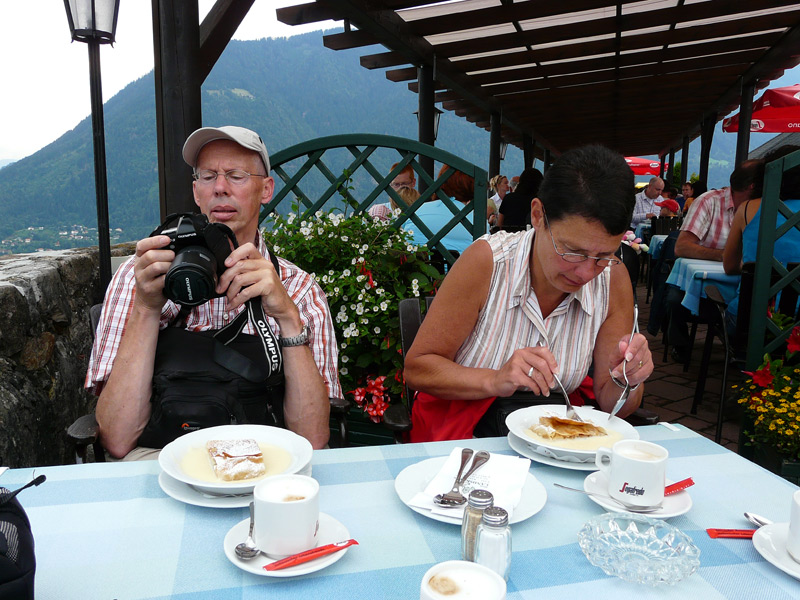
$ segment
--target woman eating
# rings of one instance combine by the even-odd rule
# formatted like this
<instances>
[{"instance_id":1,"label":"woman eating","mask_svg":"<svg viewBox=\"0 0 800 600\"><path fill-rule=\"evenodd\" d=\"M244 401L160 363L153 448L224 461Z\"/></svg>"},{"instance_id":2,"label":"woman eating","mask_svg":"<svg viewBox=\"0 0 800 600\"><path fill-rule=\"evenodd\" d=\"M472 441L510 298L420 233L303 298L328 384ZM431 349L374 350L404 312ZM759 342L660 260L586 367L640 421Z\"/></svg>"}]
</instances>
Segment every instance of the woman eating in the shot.
<instances>
[{"instance_id":1,"label":"woman eating","mask_svg":"<svg viewBox=\"0 0 800 600\"><path fill-rule=\"evenodd\" d=\"M637 333L629 344L633 323L633 296L629 275L615 254L628 227L634 207L633 174L621 155L601 146L587 146L565 152L548 171L536 197L530 203L532 230L514 233L501 232L481 238L467 248L449 272L406 357L404 374L409 385L420 392L413 406L411 442L468 438L498 397L507 397L524 388L544 397L557 385L553 375L557 373L568 394L577 389L594 363L593 390L600 409L609 412L620 397L624 385L623 362L632 390L618 416L625 417L640 405L643 390L640 385L654 370L646 338Z\"/></svg>"}]
</instances>

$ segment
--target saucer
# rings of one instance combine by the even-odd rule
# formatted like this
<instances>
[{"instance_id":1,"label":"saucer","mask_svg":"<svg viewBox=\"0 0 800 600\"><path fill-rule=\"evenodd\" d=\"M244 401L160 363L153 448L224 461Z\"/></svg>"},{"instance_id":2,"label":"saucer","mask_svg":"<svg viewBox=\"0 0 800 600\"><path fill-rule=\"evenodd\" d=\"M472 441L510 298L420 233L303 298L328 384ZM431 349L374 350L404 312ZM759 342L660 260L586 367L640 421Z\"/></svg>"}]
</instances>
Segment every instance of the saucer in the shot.
<instances>
[{"instance_id":1,"label":"saucer","mask_svg":"<svg viewBox=\"0 0 800 600\"><path fill-rule=\"evenodd\" d=\"M688 491L684 490L664 497L663 505L658 510L646 513L647 517L662 519L672 518L686 513L692 508L692 501ZM584 491L603 494L608 494L607 478L601 470L588 475L584 482ZM590 499L607 510L613 512L632 514L642 514L626 510L612 500L594 496L589 496ZM673 483L667 479L666 484Z\"/></svg>"},{"instance_id":2,"label":"saucer","mask_svg":"<svg viewBox=\"0 0 800 600\"><path fill-rule=\"evenodd\" d=\"M539 453L534 450L523 440L519 438L514 434L509 432L507 439L510 447L519 454L536 462L547 465L571 470L590 471L595 471L597 467L594 462L590 463L570 462L549 457Z\"/></svg>"},{"instance_id":3,"label":"saucer","mask_svg":"<svg viewBox=\"0 0 800 600\"><path fill-rule=\"evenodd\" d=\"M243 570L257 575L282 578L298 576L313 573L327 567L340 560L348 552L349 548L344 549L314 560L291 567L274 571L267 571L263 567L278 560L262 554L249 561L243 561L237 558L234 550L236 545L248 538L249 518L234 525L225 536L223 544L225 555L235 566ZM319 529L317 546L344 541L351 537L346 527L333 517L321 512L319 518Z\"/></svg>"},{"instance_id":4,"label":"saucer","mask_svg":"<svg viewBox=\"0 0 800 600\"><path fill-rule=\"evenodd\" d=\"M785 573L800 580L800 563L793 560L786 550L789 523L774 523L757 529L753 536L753 543L755 548L764 559Z\"/></svg>"},{"instance_id":5,"label":"saucer","mask_svg":"<svg viewBox=\"0 0 800 600\"><path fill-rule=\"evenodd\" d=\"M410 503L416 494L423 491L443 467L448 457L444 456L427 459L410 465L402 470L395 479L395 490L401 501L415 512L431 519L460 526L462 522L462 517L451 517L442 514L434 513L429 510L415 506ZM547 495L545 487L528 471L523 487L520 501L511 513L510 523L512 524L526 520L540 511L546 503Z\"/></svg>"},{"instance_id":6,"label":"saucer","mask_svg":"<svg viewBox=\"0 0 800 600\"><path fill-rule=\"evenodd\" d=\"M184 503L196 506L212 508L237 508L248 507L253 498L252 493L243 496L233 497L211 497L190 485L173 478L163 471L159 475L158 482L163 492L172 498ZM311 462L301 469L298 474L311 476Z\"/></svg>"}]
</instances>

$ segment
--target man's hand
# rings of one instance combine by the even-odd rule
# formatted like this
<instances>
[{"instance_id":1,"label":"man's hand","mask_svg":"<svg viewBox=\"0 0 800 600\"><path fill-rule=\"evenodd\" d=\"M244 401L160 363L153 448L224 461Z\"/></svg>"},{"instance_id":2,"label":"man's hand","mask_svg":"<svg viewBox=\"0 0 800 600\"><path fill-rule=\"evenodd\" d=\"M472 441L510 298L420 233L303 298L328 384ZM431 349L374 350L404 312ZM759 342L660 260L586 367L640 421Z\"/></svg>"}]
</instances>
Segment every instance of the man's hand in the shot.
<instances>
[{"instance_id":1,"label":"man's hand","mask_svg":"<svg viewBox=\"0 0 800 600\"><path fill-rule=\"evenodd\" d=\"M220 278L216 290L220 294L225 293L228 301L228 310L233 311L251 299L260 296L265 313L276 319L280 325L283 336L299 335L302 325L299 318L299 311L289 296L270 260L262 256L253 243L247 243L234 250L225 261L226 270ZM293 323L298 327L291 327L289 323Z\"/></svg>"},{"instance_id":2,"label":"man's hand","mask_svg":"<svg viewBox=\"0 0 800 600\"><path fill-rule=\"evenodd\" d=\"M167 299L163 293L165 276L175 256L172 250L162 249L170 243L170 238L165 235L158 235L153 237L146 238L139 241L136 246L134 269L136 284L135 302L143 308L160 313Z\"/></svg>"},{"instance_id":3,"label":"man's hand","mask_svg":"<svg viewBox=\"0 0 800 600\"><path fill-rule=\"evenodd\" d=\"M646 216L646 218L650 219L655 217L658 216L654 213L647 213Z\"/></svg>"}]
</instances>

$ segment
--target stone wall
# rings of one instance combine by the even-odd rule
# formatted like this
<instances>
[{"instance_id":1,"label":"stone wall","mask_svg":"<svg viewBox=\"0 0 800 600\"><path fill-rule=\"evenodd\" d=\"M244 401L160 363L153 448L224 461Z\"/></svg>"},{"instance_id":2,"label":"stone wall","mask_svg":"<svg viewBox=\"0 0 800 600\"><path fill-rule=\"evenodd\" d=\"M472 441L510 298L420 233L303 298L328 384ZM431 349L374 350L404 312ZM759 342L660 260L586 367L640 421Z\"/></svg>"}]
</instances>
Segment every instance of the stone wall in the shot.
<instances>
[{"instance_id":1,"label":"stone wall","mask_svg":"<svg viewBox=\"0 0 800 600\"><path fill-rule=\"evenodd\" d=\"M66 443L65 430L78 417L94 410L95 398L82 389L91 346L91 337L88 308L101 301L97 247L70 250L0 256L0 466L22 467L72 463L72 454ZM134 247L133 243L114 246L112 256L132 254Z\"/></svg>"}]
</instances>

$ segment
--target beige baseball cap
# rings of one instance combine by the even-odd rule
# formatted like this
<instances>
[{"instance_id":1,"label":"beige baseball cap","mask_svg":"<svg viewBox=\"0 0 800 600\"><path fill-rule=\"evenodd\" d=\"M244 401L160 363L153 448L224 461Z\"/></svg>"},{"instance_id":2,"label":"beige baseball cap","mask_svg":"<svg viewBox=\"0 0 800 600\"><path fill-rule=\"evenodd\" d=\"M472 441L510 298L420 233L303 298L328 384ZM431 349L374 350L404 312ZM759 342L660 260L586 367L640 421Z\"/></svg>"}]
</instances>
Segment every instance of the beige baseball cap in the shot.
<instances>
[{"instance_id":1,"label":"beige baseball cap","mask_svg":"<svg viewBox=\"0 0 800 600\"><path fill-rule=\"evenodd\" d=\"M266 168L266 174L269 175L270 169L270 163L267 150L260 136L252 130L236 126L224 126L222 127L204 127L193 132L187 139L183 148L182 154L186 163L195 169L198 156L202 148L211 141L220 140L230 140L249 150L257 152L260 156Z\"/></svg>"}]
</instances>

